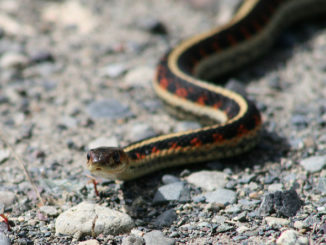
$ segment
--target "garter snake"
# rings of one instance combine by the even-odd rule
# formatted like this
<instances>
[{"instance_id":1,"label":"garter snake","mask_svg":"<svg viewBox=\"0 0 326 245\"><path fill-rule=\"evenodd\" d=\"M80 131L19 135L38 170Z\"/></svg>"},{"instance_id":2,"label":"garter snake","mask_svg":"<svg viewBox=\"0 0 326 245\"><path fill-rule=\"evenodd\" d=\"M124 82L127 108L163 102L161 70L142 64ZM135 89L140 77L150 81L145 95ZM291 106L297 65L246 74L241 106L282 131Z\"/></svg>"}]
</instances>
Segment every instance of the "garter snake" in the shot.
<instances>
[{"instance_id":1,"label":"garter snake","mask_svg":"<svg viewBox=\"0 0 326 245\"><path fill-rule=\"evenodd\" d=\"M133 143L123 148L115 147L101 147L90 150L87 154L87 167L93 174L112 179L130 180L163 168L185 164L203 162L215 159L230 157L248 151L257 144L262 123L260 113L252 102L241 95L216 85L205 82L229 72L246 64L264 53L273 43L275 39L282 30L294 22L308 16L326 12L326 0L245 0L230 22L223 26L193 37L180 43L166 53L159 62L153 82L153 87L160 98L171 106L186 113L193 114L215 121L216 123L199 129L159 136Z\"/></svg>"}]
</instances>

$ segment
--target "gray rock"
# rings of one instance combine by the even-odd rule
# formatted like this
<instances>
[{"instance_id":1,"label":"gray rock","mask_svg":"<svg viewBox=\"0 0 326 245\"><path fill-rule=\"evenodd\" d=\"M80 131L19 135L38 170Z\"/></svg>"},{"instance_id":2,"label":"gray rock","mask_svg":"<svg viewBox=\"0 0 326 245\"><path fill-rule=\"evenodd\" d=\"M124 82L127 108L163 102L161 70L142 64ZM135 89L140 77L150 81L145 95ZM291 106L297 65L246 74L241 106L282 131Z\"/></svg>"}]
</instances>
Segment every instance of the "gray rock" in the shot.
<instances>
[{"instance_id":1,"label":"gray rock","mask_svg":"<svg viewBox=\"0 0 326 245\"><path fill-rule=\"evenodd\" d=\"M265 220L268 225L272 227L279 226L286 226L290 224L290 220L288 219L279 218L271 217L265 217Z\"/></svg>"},{"instance_id":2,"label":"gray rock","mask_svg":"<svg viewBox=\"0 0 326 245\"><path fill-rule=\"evenodd\" d=\"M319 171L325 166L326 162L326 156L315 156L307 158L306 158L300 161L300 165L304 167L305 170L309 172L317 172Z\"/></svg>"},{"instance_id":3,"label":"gray rock","mask_svg":"<svg viewBox=\"0 0 326 245\"><path fill-rule=\"evenodd\" d=\"M236 204L232 205L230 205L225 208L225 213L234 214L242 212L240 211L242 210L240 205Z\"/></svg>"},{"instance_id":4,"label":"gray rock","mask_svg":"<svg viewBox=\"0 0 326 245\"><path fill-rule=\"evenodd\" d=\"M126 75L124 80L126 85L132 87L145 87L149 86L150 82L152 81L154 72L153 69L150 68L145 66L146 67L138 67L129 71Z\"/></svg>"},{"instance_id":5,"label":"gray rock","mask_svg":"<svg viewBox=\"0 0 326 245\"><path fill-rule=\"evenodd\" d=\"M80 242L79 241L78 245L100 245L100 243L95 239L91 239L86 241Z\"/></svg>"},{"instance_id":6,"label":"gray rock","mask_svg":"<svg viewBox=\"0 0 326 245\"><path fill-rule=\"evenodd\" d=\"M10 245L11 243L8 237L2 232L0 232L0 245Z\"/></svg>"},{"instance_id":7,"label":"gray rock","mask_svg":"<svg viewBox=\"0 0 326 245\"><path fill-rule=\"evenodd\" d=\"M226 217L224 216L217 215L213 217L211 221L214 223L221 224L222 224L226 221Z\"/></svg>"},{"instance_id":8,"label":"gray rock","mask_svg":"<svg viewBox=\"0 0 326 245\"><path fill-rule=\"evenodd\" d=\"M58 215L59 213L57 208L53 206L41 206L40 209L41 212L49 216L50 216L54 217Z\"/></svg>"},{"instance_id":9,"label":"gray rock","mask_svg":"<svg viewBox=\"0 0 326 245\"><path fill-rule=\"evenodd\" d=\"M253 174L245 174L239 179L239 183L246 184L247 184L257 175Z\"/></svg>"},{"instance_id":10,"label":"gray rock","mask_svg":"<svg viewBox=\"0 0 326 245\"><path fill-rule=\"evenodd\" d=\"M14 203L14 202L16 198L16 197L15 193L7 191L0 191L0 203L4 205L5 206L9 206Z\"/></svg>"},{"instance_id":11,"label":"gray rock","mask_svg":"<svg viewBox=\"0 0 326 245\"><path fill-rule=\"evenodd\" d=\"M299 236L299 233L294 230L287 230L283 232L282 233L278 239L277 238L276 244L281 245L304 245L309 244L309 242L308 238Z\"/></svg>"},{"instance_id":12,"label":"gray rock","mask_svg":"<svg viewBox=\"0 0 326 245\"><path fill-rule=\"evenodd\" d=\"M111 137L107 138L105 137L101 137L91 141L88 145L88 149L91 149L103 146L117 147L118 145L118 141L116 137Z\"/></svg>"},{"instance_id":13,"label":"gray rock","mask_svg":"<svg viewBox=\"0 0 326 245\"><path fill-rule=\"evenodd\" d=\"M117 78L123 74L127 71L127 69L126 65L122 64L112 64L103 68L101 72L101 75L105 77L113 78Z\"/></svg>"},{"instance_id":14,"label":"gray rock","mask_svg":"<svg viewBox=\"0 0 326 245\"><path fill-rule=\"evenodd\" d=\"M128 232L132 229L134 225L132 219L126 214L96 204L85 202L83 202L78 205L71 208L60 215L56 220L55 226L56 234L74 235L77 232L87 235L96 235L100 234L109 235L114 235L123 233Z\"/></svg>"},{"instance_id":15,"label":"gray rock","mask_svg":"<svg viewBox=\"0 0 326 245\"><path fill-rule=\"evenodd\" d=\"M25 67L28 63L28 58L25 56L19 53L8 52L3 55L2 56L0 60L0 67L4 69L9 68L16 68Z\"/></svg>"},{"instance_id":16,"label":"gray rock","mask_svg":"<svg viewBox=\"0 0 326 245\"><path fill-rule=\"evenodd\" d=\"M155 221L154 224L159 227L163 227L170 226L177 218L177 217L176 213L174 209L169 209L158 216Z\"/></svg>"},{"instance_id":17,"label":"gray rock","mask_svg":"<svg viewBox=\"0 0 326 245\"><path fill-rule=\"evenodd\" d=\"M259 210L260 215L265 216L272 213L277 212L275 213L281 214L287 217L291 217L296 215L297 211L301 208L302 204L303 204L296 192L297 191L290 189L292 190L280 192L281 191L279 191L265 195L262 202L260 207Z\"/></svg>"},{"instance_id":18,"label":"gray rock","mask_svg":"<svg viewBox=\"0 0 326 245\"><path fill-rule=\"evenodd\" d=\"M144 237L146 245L171 245L175 244L175 240L174 239L165 237L163 233L162 232L157 230L154 230L150 232L145 234Z\"/></svg>"},{"instance_id":19,"label":"gray rock","mask_svg":"<svg viewBox=\"0 0 326 245\"><path fill-rule=\"evenodd\" d=\"M0 163L2 163L9 159L10 155L10 150L8 149L0 149Z\"/></svg>"},{"instance_id":20,"label":"gray rock","mask_svg":"<svg viewBox=\"0 0 326 245\"><path fill-rule=\"evenodd\" d=\"M86 109L87 112L92 119L102 118L115 119L125 118L131 116L132 114L128 106L126 106L122 104L118 101L114 99L107 99L109 100L95 101L93 102L88 105Z\"/></svg>"},{"instance_id":21,"label":"gray rock","mask_svg":"<svg viewBox=\"0 0 326 245\"><path fill-rule=\"evenodd\" d=\"M172 183L167 185L161 186L156 193L154 197L153 202L156 203L171 201L186 201L190 200L190 194L189 190L185 185L183 182L175 182L177 183Z\"/></svg>"},{"instance_id":22,"label":"gray rock","mask_svg":"<svg viewBox=\"0 0 326 245\"><path fill-rule=\"evenodd\" d=\"M226 174L222 172L214 171L201 171L192 174L187 177L186 178L187 181L192 184L196 186L201 188L206 191L212 191L224 187L227 181L226 180Z\"/></svg>"},{"instance_id":23,"label":"gray rock","mask_svg":"<svg viewBox=\"0 0 326 245\"><path fill-rule=\"evenodd\" d=\"M175 176L166 174L166 176L165 174L162 178L162 182L165 184L169 184L173 183L180 182L180 179Z\"/></svg>"},{"instance_id":24,"label":"gray rock","mask_svg":"<svg viewBox=\"0 0 326 245\"><path fill-rule=\"evenodd\" d=\"M136 236L132 234L132 235L129 236L124 238L122 241L122 245L143 245L145 241L144 240L142 237Z\"/></svg>"},{"instance_id":25,"label":"gray rock","mask_svg":"<svg viewBox=\"0 0 326 245\"><path fill-rule=\"evenodd\" d=\"M156 136L156 134L154 130L150 125L146 124L135 124L131 126L128 131L128 136L131 141L136 141L143 140L143 139L151 137Z\"/></svg>"},{"instance_id":26,"label":"gray rock","mask_svg":"<svg viewBox=\"0 0 326 245\"><path fill-rule=\"evenodd\" d=\"M195 197L196 198L204 197L207 200L205 201L210 203L212 202L219 203L225 205L231 204L235 202L236 200L236 194L234 191L223 189L218 189L218 190L211 192L207 192L202 194Z\"/></svg>"},{"instance_id":27,"label":"gray rock","mask_svg":"<svg viewBox=\"0 0 326 245\"><path fill-rule=\"evenodd\" d=\"M275 183L277 184L272 184L268 186L268 191L271 192L282 191L283 187L283 184L279 183Z\"/></svg>"}]
</instances>

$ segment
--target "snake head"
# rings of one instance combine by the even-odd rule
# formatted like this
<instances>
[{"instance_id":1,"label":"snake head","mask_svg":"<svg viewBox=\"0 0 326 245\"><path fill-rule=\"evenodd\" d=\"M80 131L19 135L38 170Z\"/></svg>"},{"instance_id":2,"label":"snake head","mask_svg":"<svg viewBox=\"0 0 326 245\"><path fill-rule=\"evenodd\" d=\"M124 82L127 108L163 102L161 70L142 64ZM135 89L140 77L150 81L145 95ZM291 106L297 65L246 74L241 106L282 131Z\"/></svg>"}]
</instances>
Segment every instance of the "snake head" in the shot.
<instances>
[{"instance_id":1,"label":"snake head","mask_svg":"<svg viewBox=\"0 0 326 245\"><path fill-rule=\"evenodd\" d=\"M87 154L87 167L90 172L95 175L110 179L116 179L117 177L116 175L124 171L129 165L128 156L122 148L116 147L99 147L90 150Z\"/></svg>"}]
</instances>

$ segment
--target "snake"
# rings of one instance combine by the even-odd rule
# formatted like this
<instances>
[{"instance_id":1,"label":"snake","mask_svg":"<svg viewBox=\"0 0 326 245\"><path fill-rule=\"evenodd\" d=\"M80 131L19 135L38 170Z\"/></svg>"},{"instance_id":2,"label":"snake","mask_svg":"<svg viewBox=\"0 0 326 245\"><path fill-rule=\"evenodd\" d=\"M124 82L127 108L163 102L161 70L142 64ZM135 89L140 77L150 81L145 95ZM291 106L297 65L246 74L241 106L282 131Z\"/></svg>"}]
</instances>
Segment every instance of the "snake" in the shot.
<instances>
[{"instance_id":1,"label":"snake","mask_svg":"<svg viewBox=\"0 0 326 245\"><path fill-rule=\"evenodd\" d=\"M182 114L194 116L208 123L201 128L152 137L135 142L123 147L115 147L103 146L92 149L87 152L87 168L93 175L115 180L131 180L164 168L211 161L218 159L232 157L248 151L257 145L261 137L262 121L261 114L254 102L250 100L245 96L225 88L215 80L220 77L246 65L264 54L273 44L281 32L293 23L318 14L326 12L326 0L244 0L229 22L213 29L186 39L167 51L159 61L153 80L153 89L168 107Z\"/></svg>"}]
</instances>

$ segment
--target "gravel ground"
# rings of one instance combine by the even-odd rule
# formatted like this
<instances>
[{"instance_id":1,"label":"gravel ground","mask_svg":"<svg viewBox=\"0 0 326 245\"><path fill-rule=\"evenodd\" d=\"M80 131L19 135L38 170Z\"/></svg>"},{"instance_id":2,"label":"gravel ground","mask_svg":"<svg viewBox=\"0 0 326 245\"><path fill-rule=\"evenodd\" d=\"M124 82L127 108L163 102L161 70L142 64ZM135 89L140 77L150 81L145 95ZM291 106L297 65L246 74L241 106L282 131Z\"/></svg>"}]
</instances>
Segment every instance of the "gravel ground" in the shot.
<instances>
[{"instance_id":1,"label":"gravel ground","mask_svg":"<svg viewBox=\"0 0 326 245\"><path fill-rule=\"evenodd\" d=\"M244 90L255 101L262 112L264 123L262 142L250 153L236 158L184 168L169 169L127 183L99 180L100 197L96 196L85 170L85 152L91 147L102 145L121 145L150 136L199 127L198 123L191 121L178 121L167 113L151 87L151 81L157 61L166 49L184 38L201 32L224 22L229 18L237 1L190 0L173 1L126 0L94 1L1 0L0 5L0 120L1 127L0 154L0 210L9 220L9 226L0 218L0 244L144 244L267 244L326 244L326 169L326 99L326 36L325 19L301 24L282 34L270 53L258 62L225 79L227 86ZM45 204L40 201L7 143L12 145L16 154L25 164Z\"/></svg>"}]
</instances>

